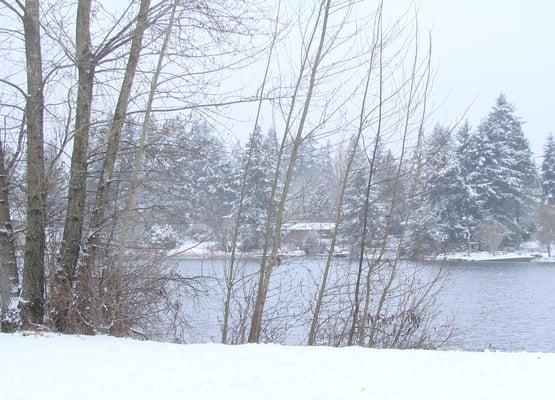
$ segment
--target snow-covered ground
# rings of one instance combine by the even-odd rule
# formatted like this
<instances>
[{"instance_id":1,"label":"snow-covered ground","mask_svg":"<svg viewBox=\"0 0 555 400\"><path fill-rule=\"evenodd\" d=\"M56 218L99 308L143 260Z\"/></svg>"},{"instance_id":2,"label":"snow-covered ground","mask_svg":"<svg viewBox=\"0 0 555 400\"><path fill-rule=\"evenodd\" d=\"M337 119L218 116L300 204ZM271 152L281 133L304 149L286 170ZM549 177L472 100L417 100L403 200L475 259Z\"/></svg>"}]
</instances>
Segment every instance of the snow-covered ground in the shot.
<instances>
[{"instance_id":1,"label":"snow-covered ground","mask_svg":"<svg viewBox=\"0 0 555 400\"><path fill-rule=\"evenodd\" d=\"M230 252L226 251L220 250L221 245L213 241L196 241L191 239L180 242L176 247L168 252L168 256L178 259L196 258L200 259L219 258L226 258L230 257ZM262 251L256 251L248 252L238 251L237 256L240 258L253 258L261 255Z\"/></svg>"},{"instance_id":2,"label":"snow-covered ground","mask_svg":"<svg viewBox=\"0 0 555 400\"><path fill-rule=\"evenodd\" d=\"M552 377L555 367L555 354L533 353L459 352L379 350L358 348L292 347L273 345L226 346L222 345L181 345L112 338L51 335L42 336L14 334L0 334L0 400L33 399L49 400L172 399L215 399L267 400L384 399L416 400L449 399L520 399L555 400L555 384Z\"/></svg>"},{"instance_id":3,"label":"snow-covered ground","mask_svg":"<svg viewBox=\"0 0 555 400\"><path fill-rule=\"evenodd\" d=\"M551 263L555 262L555 257L550 257L546 251L545 246L533 241L523 243L518 251L499 251L494 255L487 251L459 252L455 252L439 255L434 258L438 260L457 261L467 261L506 260L522 258L533 258L533 262L547 262Z\"/></svg>"},{"instance_id":4,"label":"snow-covered ground","mask_svg":"<svg viewBox=\"0 0 555 400\"><path fill-rule=\"evenodd\" d=\"M458 252L441 255L436 256L437 260L468 261L506 260L524 258L534 258L534 260L542 260L543 258L540 253L533 253L524 251L514 252L497 252L494 256L490 252L484 251L478 252L471 252L467 253L463 252Z\"/></svg>"},{"instance_id":5,"label":"snow-covered ground","mask_svg":"<svg viewBox=\"0 0 555 400\"><path fill-rule=\"evenodd\" d=\"M473 252L467 253L461 252L439 255L435 257L436 260L457 261L490 261L494 260L498 261L509 260L514 260L531 258L535 262L547 262L551 263L555 262L555 257L549 257L547 253L522 251L514 252L497 252L494 256L490 252L483 251L479 252Z\"/></svg>"}]
</instances>

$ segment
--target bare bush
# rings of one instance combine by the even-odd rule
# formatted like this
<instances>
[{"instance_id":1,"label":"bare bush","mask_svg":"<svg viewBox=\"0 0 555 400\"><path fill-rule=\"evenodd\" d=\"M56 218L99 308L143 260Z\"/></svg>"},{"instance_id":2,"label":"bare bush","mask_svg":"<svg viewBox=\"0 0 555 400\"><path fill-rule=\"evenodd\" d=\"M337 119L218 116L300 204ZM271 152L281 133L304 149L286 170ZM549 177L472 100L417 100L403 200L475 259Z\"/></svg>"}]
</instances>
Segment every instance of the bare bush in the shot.
<instances>
[{"instance_id":1,"label":"bare bush","mask_svg":"<svg viewBox=\"0 0 555 400\"><path fill-rule=\"evenodd\" d=\"M496 219L488 218L479 225L475 235L479 242L483 245L489 250L492 255L495 255L499 247L502 243L508 233L508 228Z\"/></svg>"}]
</instances>

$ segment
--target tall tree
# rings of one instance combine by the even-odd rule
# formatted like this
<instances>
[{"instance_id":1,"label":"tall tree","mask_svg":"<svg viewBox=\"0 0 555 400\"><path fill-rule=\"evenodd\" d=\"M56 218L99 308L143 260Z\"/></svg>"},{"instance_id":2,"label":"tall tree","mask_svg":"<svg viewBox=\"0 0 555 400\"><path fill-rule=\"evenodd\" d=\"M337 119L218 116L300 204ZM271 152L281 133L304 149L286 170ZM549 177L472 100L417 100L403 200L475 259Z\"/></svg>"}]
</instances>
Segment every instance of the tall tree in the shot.
<instances>
[{"instance_id":1,"label":"tall tree","mask_svg":"<svg viewBox=\"0 0 555 400\"><path fill-rule=\"evenodd\" d=\"M143 48L143 37L149 21L150 0L141 0L138 13L136 25L132 35L131 46L122 83L107 139L106 152L104 157L91 218L90 229L90 235L87 241L87 252L78 274L79 286L78 290L82 309L80 313L82 321L87 305L90 300L89 296L91 271L95 264L99 249L102 229L109 197L110 185L119 149L121 135L125 120L140 54ZM86 326L88 321L83 321Z\"/></svg>"},{"instance_id":2,"label":"tall tree","mask_svg":"<svg viewBox=\"0 0 555 400\"><path fill-rule=\"evenodd\" d=\"M18 273L13 229L10 209L9 196L9 182L5 165L4 150L2 141L0 139L0 331L10 331L18 325L17 302L19 295L19 278Z\"/></svg>"},{"instance_id":3,"label":"tall tree","mask_svg":"<svg viewBox=\"0 0 555 400\"><path fill-rule=\"evenodd\" d=\"M417 205L418 209L411 224L411 236L410 245L413 256L434 253L441 250L445 250L451 236L451 219L449 214L451 210L450 202L457 199L451 197L459 193L453 193L452 185L456 183L456 160L453 153L453 142L450 129L436 124L431 134L426 139L424 145L424 161L425 168L422 175L423 186L417 195Z\"/></svg>"},{"instance_id":4,"label":"tall tree","mask_svg":"<svg viewBox=\"0 0 555 400\"><path fill-rule=\"evenodd\" d=\"M541 168L541 185L543 200L551 205L555 204L555 145L553 135L550 134L544 147L544 153Z\"/></svg>"},{"instance_id":5,"label":"tall tree","mask_svg":"<svg viewBox=\"0 0 555 400\"><path fill-rule=\"evenodd\" d=\"M448 207L451 211L448 213L449 237L450 242L455 244L455 247L461 249L468 249L468 244L477 225L478 210L472 208L472 198L475 192L469 184L469 175L472 170L469 154L469 148L471 141L471 129L467 121L459 128L455 136L455 167L451 175L452 180L450 190L452 201Z\"/></svg>"},{"instance_id":6,"label":"tall tree","mask_svg":"<svg viewBox=\"0 0 555 400\"><path fill-rule=\"evenodd\" d=\"M331 196L332 182L332 171L331 156L329 152L329 146L321 147L312 135L305 139L300 147L291 185L291 198L288 205L288 212L291 219L318 221L329 221L332 219L333 209Z\"/></svg>"},{"instance_id":7,"label":"tall tree","mask_svg":"<svg viewBox=\"0 0 555 400\"><path fill-rule=\"evenodd\" d=\"M533 206L536 196L537 177L530 146L523 133L521 120L515 115L514 106L508 102L505 96L501 93L489 115L484 119L471 139L469 146L469 155L472 169L469 175L470 184L475 193L473 206L481 210L479 219L491 218L503 224L509 230L505 239L505 245L517 246L530 235Z\"/></svg>"},{"instance_id":8,"label":"tall tree","mask_svg":"<svg viewBox=\"0 0 555 400\"><path fill-rule=\"evenodd\" d=\"M321 25L321 31L316 49L316 53L310 64L309 78L307 90L301 109L299 120L291 145L291 151L287 166L282 190L278 200L275 204L275 220L269 211L267 215L264 250L260 265L260 270L255 301L248 340L251 344L259 342L262 328L262 319L268 291L271 273L278 257L278 251L281 244L281 232L285 208L285 204L287 199L299 148L303 140L303 135L316 84L316 79L325 51L325 45L331 6L331 0L327 0L320 4L315 23L308 43L305 48L305 52L298 76L295 93L292 99L285 127L284 139L291 134L290 120L293 113L298 87L305 73L305 68L315 36ZM276 185L280 172L280 156L278 156L270 201L269 210L274 211L274 193L276 193ZM273 224L273 235L269 233ZM282 141L280 153L284 146Z\"/></svg>"},{"instance_id":9,"label":"tall tree","mask_svg":"<svg viewBox=\"0 0 555 400\"><path fill-rule=\"evenodd\" d=\"M71 295L81 242L85 209L89 138L95 67L91 45L90 21L91 7L91 0L79 0L77 7L75 59L78 73L78 86L74 132L66 213L59 264L56 270L52 304L53 306L52 318L57 329L66 332L68 323L67 319L71 301Z\"/></svg>"},{"instance_id":10,"label":"tall tree","mask_svg":"<svg viewBox=\"0 0 555 400\"><path fill-rule=\"evenodd\" d=\"M375 181L370 187L369 196L369 205L366 210L365 203L366 191L370 165L365 149L358 148L353 157L352 166L352 171L347 181L343 208L344 220L342 228L342 235L352 246L353 255L359 252L362 235L364 220L366 219L368 225L366 229L370 232L374 232L378 227L380 221L384 216L383 210L379 211L379 206L377 200L379 189ZM365 246L370 247L372 240L366 240ZM375 160L374 172L378 166L379 160ZM365 213L369 214L365 219Z\"/></svg>"},{"instance_id":11,"label":"tall tree","mask_svg":"<svg viewBox=\"0 0 555 400\"><path fill-rule=\"evenodd\" d=\"M257 133L251 137L245 150L243 165L246 165L246 159L250 153L250 164L245 179L245 189L241 234L242 243L244 249L260 248L263 237L263 230L265 218L271 192L271 185L273 168L275 164L274 159L274 155L271 140L269 136L263 138L261 134Z\"/></svg>"},{"instance_id":12,"label":"tall tree","mask_svg":"<svg viewBox=\"0 0 555 400\"><path fill-rule=\"evenodd\" d=\"M27 126L27 220L25 235L25 245L23 275L23 284L21 302L21 315L23 325L42 324L44 315L44 292L45 282L44 259L45 245L44 186L44 149L43 130L44 100L43 87L39 0L26 0L22 16L24 28L27 81L27 94L25 111Z\"/></svg>"}]
</instances>

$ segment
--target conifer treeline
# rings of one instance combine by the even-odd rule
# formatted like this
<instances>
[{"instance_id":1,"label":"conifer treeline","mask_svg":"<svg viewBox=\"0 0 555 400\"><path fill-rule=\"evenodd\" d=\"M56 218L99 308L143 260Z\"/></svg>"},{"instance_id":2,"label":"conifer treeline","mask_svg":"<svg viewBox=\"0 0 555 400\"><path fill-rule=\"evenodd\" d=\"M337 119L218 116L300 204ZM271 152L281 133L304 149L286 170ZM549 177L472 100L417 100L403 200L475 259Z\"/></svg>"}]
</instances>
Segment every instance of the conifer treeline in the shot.
<instances>
[{"instance_id":1,"label":"conifer treeline","mask_svg":"<svg viewBox=\"0 0 555 400\"><path fill-rule=\"evenodd\" d=\"M551 136L547 142L540 175L537 170L531 149L513 105L501 93L490 112L475 129L465 123L454 132L438 125L427 137L424 146L424 172L421 187L416 198L417 209L407 225L407 254L418 255L479 248L486 249L481 236L492 225L503 232L500 247L513 248L532 238L538 228L536 210L541 198L551 204L555 202L555 145ZM240 233L240 245L245 250L254 250L260 246L276 153L276 138L272 130L254 135L245 146L237 145L230 151L221 151L228 147L206 126L187 128L176 120L165 125L166 137L176 137L177 145L189 148L181 158L166 161L167 167L154 179L157 197L165 193L170 197L177 192L179 201L173 201L175 209L183 212L172 213L171 222L180 221L180 227L173 228L177 236L212 237L225 249L229 232L221 221L234 215L239 189L240 176L248 149L253 147ZM323 145L313 138L308 138L301 148L287 207L287 221L332 221L342 156L339 146ZM360 149L354 160L354 166L348 180L341 231L341 242L357 244L363 218L365 189L370 166L364 149ZM396 185L403 192L403 179L392 179L396 164L396 155L384 144L379 150L369 210L369 232L374 232L376 238L384 227L390 193ZM401 230L407 207L397 206L392 235ZM159 149L159 154L166 154L168 149ZM370 240L367 246L377 245Z\"/></svg>"}]
</instances>

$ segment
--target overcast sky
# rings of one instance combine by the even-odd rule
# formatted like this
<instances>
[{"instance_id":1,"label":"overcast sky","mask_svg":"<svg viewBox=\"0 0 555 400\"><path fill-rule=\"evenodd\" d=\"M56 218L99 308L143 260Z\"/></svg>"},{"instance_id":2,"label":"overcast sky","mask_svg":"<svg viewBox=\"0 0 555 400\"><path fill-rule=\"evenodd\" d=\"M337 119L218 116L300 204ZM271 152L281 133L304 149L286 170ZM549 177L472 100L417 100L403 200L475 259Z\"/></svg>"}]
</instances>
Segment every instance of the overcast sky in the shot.
<instances>
[{"instance_id":1,"label":"overcast sky","mask_svg":"<svg viewBox=\"0 0 555 400\"><path fill-rule=\"evenodd\" d=\"M476 100L469 112L469 120L474 126L486 114L500 91L505 93L525 122L524 129L537 156L541 155L544 140L550 131L555 133L555 25L555 2L551 0L466 0L462 1L420 0L420 19L423 25L432 28L435 62L439 69L435 82L434 102L440 106L434 117L440 121L450 122ZM394 4L405 8L406 0L390 0L389 7Z\"/></svg>"},{"instance_id":2,"label":"overcast sky","mask_svg":"<svg viewBox=\"0 0 555 400\"><path fill-rule=\"evenodd\" d=\"M468 119L475 127L488 112L498 94L503 91L515 106L518 114L525 122L524 131L529 138L536 156L540 156L546 136L551 132L555 132L555 15L555 0L461 0L457 1L441 0L415 0L418 6L420 27L432 30L434 52L433 56L437 71L432 99L435 111L431 119L448 125L457 120L469 106ZM407 10L412 0L385 0L385 6L389 13L400 14ZM121 0L121 5L128 2Z\"/></svg>"}]
</instances>

